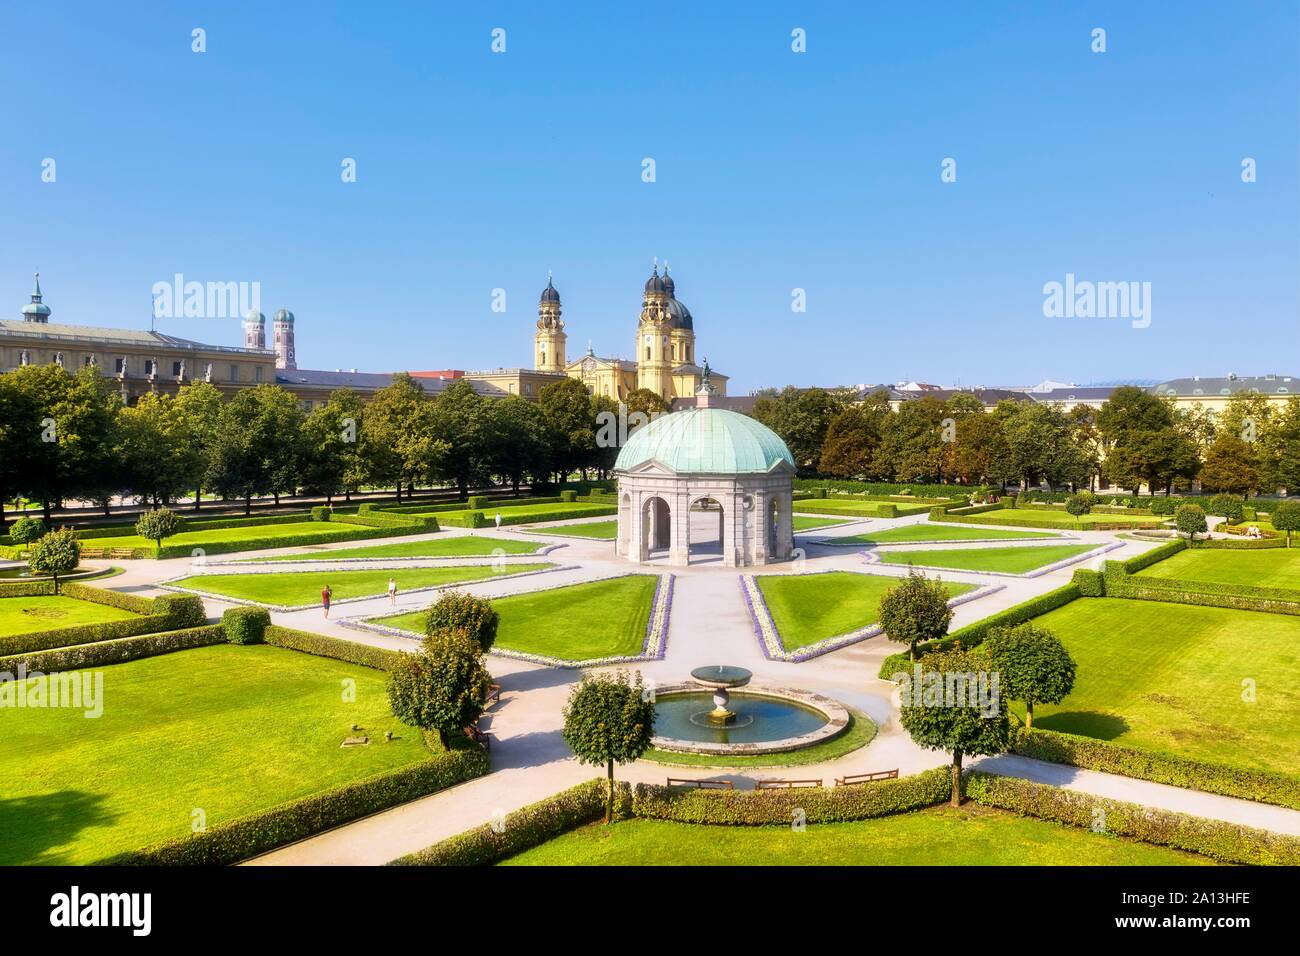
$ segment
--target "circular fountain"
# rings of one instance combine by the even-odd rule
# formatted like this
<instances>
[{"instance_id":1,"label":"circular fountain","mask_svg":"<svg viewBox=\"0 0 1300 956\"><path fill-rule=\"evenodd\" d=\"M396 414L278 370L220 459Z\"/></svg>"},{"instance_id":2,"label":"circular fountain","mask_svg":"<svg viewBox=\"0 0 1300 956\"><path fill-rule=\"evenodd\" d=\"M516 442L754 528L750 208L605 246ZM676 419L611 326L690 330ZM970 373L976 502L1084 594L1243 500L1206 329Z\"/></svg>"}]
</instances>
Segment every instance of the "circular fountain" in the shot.
<instances>
[{"instance_id":1,"label":"circular fountain","mask_svg":"<svg viewBox=\"0 0 1300 956\"><path fill-rule=\"evenodd\" d=\"M835 737L849 726L850 716L840 704L818 695L779 687L752 685L752 672L736 666L712 665L691 671L691 682L657 688L654 746L661 750L698 754L733 755L777 753L803 748Z\"/></svg>"}]
</instances>

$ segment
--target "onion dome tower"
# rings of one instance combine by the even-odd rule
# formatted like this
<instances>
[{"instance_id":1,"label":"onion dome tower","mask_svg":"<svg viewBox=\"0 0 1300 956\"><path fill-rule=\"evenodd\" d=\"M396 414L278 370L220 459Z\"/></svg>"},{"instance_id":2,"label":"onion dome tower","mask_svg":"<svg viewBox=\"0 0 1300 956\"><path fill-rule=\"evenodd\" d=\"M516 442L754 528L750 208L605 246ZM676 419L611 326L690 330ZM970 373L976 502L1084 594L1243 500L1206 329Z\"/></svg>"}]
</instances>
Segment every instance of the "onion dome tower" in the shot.
<instances>
[{"instance_id":1,"label":"onion dome tower","mask_svg":"<svg viewBox=\"0 0 1300 956\"><path fill-rule=\"evenodd\" d=\"M39 273L34 273L34 286L30 303L24 306L21 313L23 322L47 324L51 313L51 308L43 303L41 290L39 284Z\"/></svg>"},{"instance_id":2,"label":"onion dome tower","mask_svg":"<svg viewBox=\"0 0 1300 956\"><path fill-rule=\"evenodd\" d=\"M295 337L294 328L295 318L293 312L282 308L275 313L273 321L274 347L276 354L276 369L296 370L296 360Z\"/></svg>"},{"instance_id":3,"label":"onion dome tower","mask_svg":"<svg viewBox=\"0 0 1300 956\"><path fill-rule=\"evenodd\" d=\"M245 348L250 349L264 350L266 346L266 319L262 313L254 310L246 314L243 323Z\"/></svg>"},{"instance_id":4,"label":"onion dome tower","mask_svg":"<svg viewBox=\"0 0 1300 956\"><path fill-rule=\"evenodd\" d=\"M539 299L538 318L535 336L535 369L539 371L554 372L564 372L566 365L565 345L566 337L562 315L560 295L553 285L552 278L548 271L548 282Z\"/></svg>"}]
</instances>

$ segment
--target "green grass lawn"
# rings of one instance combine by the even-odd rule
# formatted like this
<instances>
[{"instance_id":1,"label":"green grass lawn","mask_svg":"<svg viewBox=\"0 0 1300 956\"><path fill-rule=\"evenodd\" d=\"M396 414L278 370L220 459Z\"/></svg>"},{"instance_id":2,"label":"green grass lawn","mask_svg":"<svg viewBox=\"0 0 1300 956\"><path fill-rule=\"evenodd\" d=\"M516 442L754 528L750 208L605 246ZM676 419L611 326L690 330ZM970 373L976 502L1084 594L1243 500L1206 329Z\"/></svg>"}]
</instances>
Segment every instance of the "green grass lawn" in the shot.
<instances>
[{"instance_id":1,"label":"green grass lawn","mask_svg":"<svg viewBox=\"0 0 1300 956\"><path fill-rule=\"evenodd\" d=\"M1076 517L1067 512L1031 509L1002 509L974 515L958 516L973 523L1014 526L1028 521L1027 527L1032 527L1036 524L1047 524L1064 529L1086 530L1097 524L1118 525L1159 525L1164 519L1159 516L1116 514L1088 514Z\"/></svg>"},{"instance_id":2,"label":"green grass lawn","mask_svg":"<svg viewBox=\"0 0 1300 956\"><path fill-rule=\"evenodd\" d=\"M1300 590L1300 549L1223 550L1194 547L1179 552L1139 572L1140 576Z\"/></svg>"},{"instance_id":3,"label":"green grass lawn","mask_svg":"<svg viewBox=\"0 0 1300 956\"><path fill-rule=\"evenodd\" d=\"M491 565L389 569L368 569L337 571L304 571L195 575L172 583L178 586L215 594L274 605L291 606L319 603L322 588L327 584L332 588L333 600L385 594L390 576L396 580L399 592L415 588L476 581L504 574L520 573L552 567L547 563L506 565L504 570L497 570Z\"/></svg>"},{"instance_id":4,"label":"green grass lawn","mask_svg":"<svg viewBox=\"0 0 1300 956\"><path fill-rule=\"evenodd\" d=\"M103 668L103 716L88 720L79 709L5 709L0 771L6 782L0 798L0 863L85 864L119 852L190 834L193 810L203 810L208 827L430 757L421 735L396 721L389 710L383 672L274 647L219 645L148 658ZM375 741L367 747L341 749L355 722ZM340 689L345 679L356 681L355 702L346 702ZM394 731L395 741L383 742L385 730Z\"/></svg>"},{"instance_id":5,"label":"green grass lawn","mask_svg":"<svg viewBox=\"0 0 1300 956\"><path fill-rule=\"evenodd\" d=\"M823 574L795 575L758 575L756 580L772 615L785 649L789 651L832 637L851 632L875 623L879 615L879 603L885 592L899 583L900 578L845 572L832 572ZM954 596L974 589L974 585L943 582L949 593Z\"/></svg>"},{"instance_id":6,"label":"green grass lawn","mask_svg":"<svg viewBox=\"0 0 1300 956\"><path fill-rule=\"evenodd\" d=\"M884 551L878 553L881 562L887 564L929 566L971 571L991 571L1020 574L1093 550L1096 546L1091 544L1074 545L1041 545L1031 546L928 550Z\"/></svg>"},{"instance_id":7,"label":"green grass lawn","mask_svg":"<svg viewBox=\"0 0 1300 956\"><path fill-rule=\"evenodd\" d=\"M1109 598L1082 599L1035 619L1035 623L1055 631L1077 662L1075 690L1059 705L1035 707L1035 726L1194 758L1300 775L1300 622L1296 617L1209 607ZM1244 679L1254 680L1258 701L1249 704L1242 699Z\"/></svg>"},{"instance_id":8,"label":"green grass lawn","mask_svg":"<svg viewBox=\"0 0 1300 956\"><path fill-rule=\"evenodd\" d=\"M491 602L500 617L496 647L570 661L612 656L635 656L642 651L657 579L654 575L632 575L603 581L585 583L496 599ZM425 614L421 611L371 620L423 636Z\"/></svg>"},{"instance_id":9,"label":"green grass lawn","mask_svg":"<svg viewBox=\"0 0 1300 956\"><path fill-rule=\"evenodd\" d=\"M901 502L882 502L859 498L853 499L837 499L828 498L798 500L793 502L793 512L811 514L850 515L860 517L880 517L887 513L884 509L893 504L900 513L915 513L919 507L923 512L928 506L919 506L907 505Z\"/></svg>"},{"instance_id":10,"label":"green grass lawn","mask_svg":"<svg viewBox=\"0 0 1300 956\"><path fill-rule=\"evenodd\" d=\"M974 528L961 525L933 524L923 522L869 532L859 535L834 538L835 543L846 544L852 543L873 544L902 543L921 541L954 541L992 539L1038 539L1060 537L1057 533L1049 531L1041 532Z\"/></svg>"},{"instance_id":11,"label":"green grass lawn","mask_svg":"<svg viewBox=\"0 0 1300 956\"><path fill-rule=\"evenodd\" d=\"M796 533L820 528L836 526L851 523L851 519L836 519L827 517L800 515L792 515L793 529Z\"/></svg>"},{"instance_id":12,"label":"green grass lawn","mask_svg":"<svg viewBox=\"0 0 1300 956\"><path fill-rule=\"evenodd\" d=\"M617 536L617 520L557 525L545 528L545 534L552 535L595 538L613 541Z\"/></svg>"},{"instance_id":13,"label":"green grass lawn","mask_svg":"<svg viewBox=\"0 0 1300 956\"><path fill-rule=\"evenodd\" d=\"M350 524L341 519L322 522L308 520L278 524L259 524L217 529L186 531L164 540L164 547L224 543L292 537L310 539L297 542L305 544L327 541L356 531L366 526ZM87 539L82 543L88 548L154 548L154 542L133 534ZM380 530L365 528L379 536Z\"/></svg>"},{"instance_id":14,"label":"green grass lawn","mask_svg":"<svg viewBox=\"0 0 1300 956\"><path fill-rule=\"evenodd\" d=\"M354 558L457 557L476 556L490 556L499 549L506 554L532 554L544 547L544 543L538 543L474 535L462 535L401 541L395 543L344 549L305 551L288 554L244 559L251 562L273 562Z\"/></svg>"},{"instance_id":15,"label":"green grass lawn","mask_svg":"<svg viewBox=\"0 0 1300 956\"><path fill-rule=\"evenodd\" d=\"M811 765L839 758L870 743L878 731L874 722L864 714L850 710L850 724L845 730L830 740L790 752L748 756L721 756L664 751L652 747L643 755L644 759L669 765L686 766L702 766L741 769L763 767L791 767Z\"/></svg>"},{"instance_id":16,"label":"green grass lawn","mask_svg":"<svg viewBox=\"0 0 1300 956\"><path fill-rule=\"evenodd\" d=\"M515 523L550 520L550 516L559 515L569 518L584 512L589 512L593 515L614 513L616 505L590 502L553 502L540 504L505 506L495 506L490 504L481 509L466 509L448 512L430 512L425 514L441 519L450 518L454 521L461 518L475 510L480 511L491 525L494 521L495 515L501 513L503 520L515 519Z\"/></svg>"},{"instance_id":17,"label":"green grass lawn","mask_svg":"<svg viewBox=\"0 0 1300 956\"><path fill-rule=\"evenodd\" d=\"M0 598L0 637L5 637L74 626L135 618L139 616L132 612L101 604L62 596L44 596Z\"/></svg>"},{"instance_id":18,"label":"green grass lawn","mask_svg":"<svg viewBox=\"0 0 1300 956\"><path fill-rule=\"evenodd\" d=\"M809 824L801 833L789 827L710 826L641 819L584 826L503 862L507 865L961 865L1212 865L1207 859L1178 851L968 804L960 809L940 807L852 823Z\"/></svg>"}]
</instances>

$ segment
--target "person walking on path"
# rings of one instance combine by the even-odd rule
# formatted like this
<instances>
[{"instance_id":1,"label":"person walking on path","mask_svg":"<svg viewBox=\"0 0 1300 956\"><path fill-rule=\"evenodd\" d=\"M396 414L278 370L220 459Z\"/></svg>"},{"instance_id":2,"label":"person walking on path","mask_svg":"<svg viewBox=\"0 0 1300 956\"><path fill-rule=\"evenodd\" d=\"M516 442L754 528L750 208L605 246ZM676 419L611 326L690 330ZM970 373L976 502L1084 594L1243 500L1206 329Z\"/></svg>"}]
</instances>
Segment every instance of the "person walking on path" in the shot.
<instances>
[{"instance_id":1,"label":"person walking on path","mask_svg":"<svg viewBox=\"0 0 1300 956\"><path fill-rule=\"evenodd\" d=\"M395 600L397 592L397 585L394 577L390 577L387 586L387 591L390 605L395 605Z\"/></svg>"},{"instance_id":2,"label":"person walking on path","mask_svg":"<svg viewBox=\"0 0 1300 956\"><path fill-rule=\"evenodd\" d=\"M500 512L497 512L495 516L495 524L497 529L499 530L501 526L502 522L502 516Z\"/></svg>"},{"instance_id":3,"label":"person walking on path","mask_svg":"<svg viewBox=\"0 0 1300 956\"><path fill-rule=\"evenodd\" d=\"M324 617L327 621L329 617L330 606L332 594L332 588L327 584L322 588L321 597Z\"/></svg>"}]
</instances>

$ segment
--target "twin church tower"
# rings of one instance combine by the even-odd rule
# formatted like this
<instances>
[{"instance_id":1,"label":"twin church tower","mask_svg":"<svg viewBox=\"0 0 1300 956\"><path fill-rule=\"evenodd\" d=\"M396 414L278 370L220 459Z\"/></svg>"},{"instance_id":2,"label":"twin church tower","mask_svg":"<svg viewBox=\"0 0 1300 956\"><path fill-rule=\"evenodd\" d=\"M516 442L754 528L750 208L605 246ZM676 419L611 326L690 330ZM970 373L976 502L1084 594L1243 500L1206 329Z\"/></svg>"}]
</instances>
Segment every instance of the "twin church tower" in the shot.
<instances>
[{"instance_id":1,"label":"twin church tower","mask_svg":"<svg viewBox=\"0 0 1300 956\"><path fill-rule=\"evenodd\" d=\"M571 362L566 357L566 338L560 296L550 279L540 298L535 344L534 361L536 371L567 374L584 382L594 394L622 400L634 389L649 389L669 402L678 397L693 397L702 382L704 369L696 363L695 333L691 311L675 296L675 284L666 265L661 277L656 264L651 277L646 281L632 360L598 357L590 347L582 358ZM710 370L709 381L717 392L725 394L726 376Z\"/></svg>"}]
</instances>

